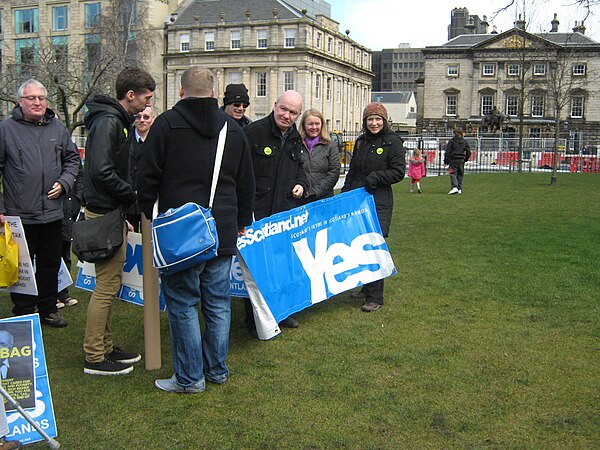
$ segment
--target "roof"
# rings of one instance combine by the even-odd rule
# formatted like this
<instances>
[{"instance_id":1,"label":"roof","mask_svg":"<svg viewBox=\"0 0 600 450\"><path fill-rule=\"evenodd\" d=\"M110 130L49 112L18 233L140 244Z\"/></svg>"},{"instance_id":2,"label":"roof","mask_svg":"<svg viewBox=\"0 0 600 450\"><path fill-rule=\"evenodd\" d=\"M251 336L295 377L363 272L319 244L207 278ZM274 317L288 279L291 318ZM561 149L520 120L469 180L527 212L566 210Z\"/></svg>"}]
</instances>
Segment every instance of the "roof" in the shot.
<instances>
[{"instance_id":1,"label":"roof","mask_svg":"<svg viewBox=\"0 0 600 450\"><path fill-rule=\"evenodd\" d=\"M224 14L223 19L227 24L245 22L249 22L245 12L250 11L250 20L271 20L274 18L273 11L276 7L278 11L277 19L298 19L304 17L303 14L293 7L282 1L278 0L245 0L243 3L238 0L195 0L182 6L177 12L177 17L176 24L185 26L198 25L217 24L221 22L220 13Z\"/></svg>"},{"instance_id":2,"label":"roof","mask_svg":"<svg viewBox=\"0 0 600 450\"><path fill-rule=\"evenodd\" d=\"M548 32L546 33L527 33L529 34L556 44L563 46L570 46L593 45L598 43L579 32L567 33ZM438 47L453 48L470 48L483 43L489 40L495 39L499 36L509 34L520 29L514 28L500 34L469 34L457 36L446 43Z\"/></svg>"},{"instance_id":3,"label":"roof","mask_svg":"<svg viewBox=\"0 0 600 450\"><path fill-rule=\"evenodd\" d=\"M394 92L384 91L371 91L371 97L372 101L380 101L383 103L392 103L407 104L411 99L414 95L412 91L398 91Z\"/></svg>"}]
</instances>

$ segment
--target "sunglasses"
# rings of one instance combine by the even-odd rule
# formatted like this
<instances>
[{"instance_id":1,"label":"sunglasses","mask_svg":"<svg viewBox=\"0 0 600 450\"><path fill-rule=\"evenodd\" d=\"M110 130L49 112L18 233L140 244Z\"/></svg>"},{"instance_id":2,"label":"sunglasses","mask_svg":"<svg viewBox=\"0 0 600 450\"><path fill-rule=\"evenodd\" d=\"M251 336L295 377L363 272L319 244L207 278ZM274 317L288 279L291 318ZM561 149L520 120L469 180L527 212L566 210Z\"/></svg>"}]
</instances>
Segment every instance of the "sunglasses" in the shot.
<instances>
[{"instance_id":1,"label":"sunglasses","mask_svg":"<svg viewBox=\"0 0 600 450\"><path fill-rule=\"evenodd\" d=\"M147 121L151 119L151 116L146 114L138 114L134 116L135 120L139 120L143 119Z\"/></svg>"},{"instance_id":2,"label":"sunglasses","mask_svg":"<svg viewBox=\"0 0 600 450\"><path fill-rule=\"evenodd\" d=\"M233 103L232 105L236 108L240 108L247 109L249 105L244 103Z\"/></svg>"}]
</instances>

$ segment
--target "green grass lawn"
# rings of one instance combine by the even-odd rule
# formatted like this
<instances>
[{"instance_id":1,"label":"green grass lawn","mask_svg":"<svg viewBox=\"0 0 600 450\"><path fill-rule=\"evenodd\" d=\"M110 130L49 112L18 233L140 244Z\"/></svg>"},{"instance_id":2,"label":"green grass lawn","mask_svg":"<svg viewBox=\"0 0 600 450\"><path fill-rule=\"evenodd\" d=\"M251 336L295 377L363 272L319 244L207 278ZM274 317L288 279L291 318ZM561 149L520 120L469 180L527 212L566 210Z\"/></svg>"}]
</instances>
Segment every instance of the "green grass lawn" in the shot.
<instances>
[{"instance_id":1,"label":"green grass lawn","mask_svg":"<svg viewBox=\"0 0 600 450\"><path fill-rule=\"evenodd\" d=\"M399 273L386 281L385 307L374 313L361 313L360 303L344 294L297 314L302 326L265 343L249 338L244 328L242 302L234 300L229 360L231 377L225 386L208 385L204 393L196 395L172 395L154 389L153 379L171 376L170 346L166 314L162 314L162 369L148 372L140 362L132 374L118 377L84 376L82 344L89 293L72 289L81 304L62 310L69 321L68 329L43 329L46 354L60 441L64 449L222 449L235 448L262 449L295 448L307 449L488 448L600 448L600 175L560 174L557 186L549 186L550 174L466 174L462 196L448 196L449 177L424 178L422 194L409 194L408 180L397 185L394 218L388 241ZM143 310L121 302L116 305L113 327L118 345L143 353ZM3 294L0 315L10 316L10 300ZM46 448L40 442L29 448Z\"/></svg>"}]
</instances>

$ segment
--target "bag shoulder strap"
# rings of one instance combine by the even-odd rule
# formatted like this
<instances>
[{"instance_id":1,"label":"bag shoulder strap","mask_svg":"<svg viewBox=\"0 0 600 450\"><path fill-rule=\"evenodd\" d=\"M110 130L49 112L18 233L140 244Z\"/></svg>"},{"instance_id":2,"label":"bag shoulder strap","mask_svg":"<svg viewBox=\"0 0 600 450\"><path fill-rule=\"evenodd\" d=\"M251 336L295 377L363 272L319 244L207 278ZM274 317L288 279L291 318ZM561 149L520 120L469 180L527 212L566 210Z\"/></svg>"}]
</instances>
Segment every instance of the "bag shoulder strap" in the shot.
<instances>
[{"instance_id":1,"label":"bag shoulder strap","mask_svg":"<svg viewBox=\"0 0 600 450\"><path fill-rule=\"evenodd\" d=\"M219 134L214 168L213 173L211 189L209 202L208 207L211 210L216 190L222 162L227 131L227 122L226 120Z\"/></svg>"}]
</instances>

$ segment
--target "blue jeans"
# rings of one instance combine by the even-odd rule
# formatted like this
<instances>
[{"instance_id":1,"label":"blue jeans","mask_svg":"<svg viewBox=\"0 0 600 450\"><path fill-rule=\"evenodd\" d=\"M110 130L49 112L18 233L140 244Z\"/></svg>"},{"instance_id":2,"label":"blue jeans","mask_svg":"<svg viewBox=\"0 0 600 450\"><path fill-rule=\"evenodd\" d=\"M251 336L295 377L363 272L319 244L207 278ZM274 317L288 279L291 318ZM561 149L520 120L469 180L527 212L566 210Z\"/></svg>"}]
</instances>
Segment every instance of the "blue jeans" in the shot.
<instances>
[{"instance_id":1,"label":"blue jeans","mask_svg":"<svg viewBox=\"0 0 600 450\"><path fill-rule=\"evenodd\" d=\"M229 373L225 362L228 351L231 312L230 291L230 272L231 256L221 256L207 262L173 274L161 275L161 287L165 297L169 319L174 372L177 379L177 383L184 387L193 386L203 388L206 380L219 383L225 381ZM205 323L205 329L202 336L198 314L198 304L200 304Z\"/></svg>"}]
</instances>

